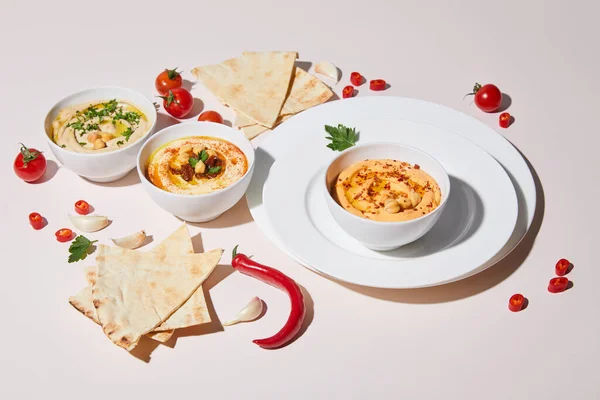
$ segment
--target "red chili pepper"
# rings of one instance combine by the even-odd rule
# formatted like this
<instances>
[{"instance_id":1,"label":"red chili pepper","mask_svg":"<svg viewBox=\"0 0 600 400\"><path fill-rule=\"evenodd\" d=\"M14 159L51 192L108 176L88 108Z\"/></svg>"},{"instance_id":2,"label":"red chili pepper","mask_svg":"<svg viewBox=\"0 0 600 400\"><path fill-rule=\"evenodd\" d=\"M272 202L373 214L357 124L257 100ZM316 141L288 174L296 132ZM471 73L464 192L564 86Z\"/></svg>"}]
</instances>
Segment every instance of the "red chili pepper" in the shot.
<instances>
[{"instance_id":1,"label":"red chili pepper","mask_svg":"<svg viewBox=\"0 0 600 400\"><path fill-rule=\"evenodd\" d=\"M548 286L548 291L552 293L557 293L565 291L567 289L569 282L568 278L564 277L557 277L551 279Z\"/></svg>"},{"instance_id":2,"label":"red chili pepper","mask_svg":"<svg viewBox=\"0 0 600 400\"><path fill-rule=\"evenodd\" d=\"M562 258L556 263L555 270L556 275L560 276L564 276L565 275L569 272L569 268L571 264L567 259Z\"/></svg>"},{"instance_id":3,"label":"red chili pepper","mask_svg":"<svg viewBox=\"0 0 600 400\"><path fill-rule=\"evenodd\" d=\"M508 307L510 311L515 312L521 311L523 307L525 302L525 297L521 294L514 294L509 300L509 302Z\"/></svg>"},{"instance_id":4,"label":"red chili pepper","mask_svg":"<svg viewBox=\"0 0 600 400\"><path fill-rule=\"evenodd\" d=\"M71 240L73 236L73 233L71 229L66 228L62 228L55 232L56 239L60 242L67 242Z\"/></svg>"},{"instance_id":5,"label":"red chili pepper","mask_svg":"<svg viewBox=\"0 0 600 400\"><path fill-rule=\"evenodd\" d=\"M90 204L83 200L78 200L75 204L75 210L78 214L85 215L89 213L90 211Z\"/></svg>"},{"instance_id":6,"label":"red chili pepper","mask_svg":"<svg viewBox=\"0 0 600 400\"><path fill-rule=\"evenodd\" d=\"M363 82L363 76L358 72L352 72L350 76L350 82L355 86L360 86Z\"/></svg>"},{"instance_id":7,"label":"red chili pepper","mask_svg":"<svg viewBox=\"0 0 600 400\"><path fill-rule=\"evenodd\" d=\"M370 89L374 91L381 91L385 89L387 85L386 81L382 79L376 79L370 81Z\"/></svg>"},{"instance_id":8,"label":"red chili pepper","mask_svg":"<svg viewBox=\"0 0 600 400\"><path fill-rule=\"evenodd\" d=\"M34 213L29 214L29 221L34 230L38 230L42 229L44 226L44 220L42 216L38 213L36 212L32 212Z\"/></svg>"},{"instance_id":9,"label":"red chili pepper","mask_svg":"<svg viewBox=\"0 0 600 400\"><path fill-rule=\"evenodd\" d=\"M349 85L345 87L344 86L342 93L343 98L348 98L353 97L354 93L354 87L350 85Z\"/></svg>"},{"instance_id":10,"label":"red chili pepper","mask_svg":"<svg viewBox=\"0 0 600 400\"><path fill-rule=\"evenodd\" d=\"M499 119L499 123L500 127L504 128L508 128L510 125L511 119L511 115L507 112L503 112L505 113L500 114Z\"/></svg>"},{"instance_id":11,"label":"red chili pepper","mask_svg":"<svg viewBox=\"0 0 600 400\"><path fill-rule=\"evenodd\" d=\"M253 340L254 343L265 349L273 349L281 347L290 341L300 331L305 315L306 311L302 292L294 280L277 270L273 268L254 262L250 258L243 254L237 254L237 245L232 252L232 267L243 274L253 277L263 282L271 285L287 293L290 299L291 305L290 313L287 321L281 330L274 335L268 338Z\"/></svg>"}]
</instances>

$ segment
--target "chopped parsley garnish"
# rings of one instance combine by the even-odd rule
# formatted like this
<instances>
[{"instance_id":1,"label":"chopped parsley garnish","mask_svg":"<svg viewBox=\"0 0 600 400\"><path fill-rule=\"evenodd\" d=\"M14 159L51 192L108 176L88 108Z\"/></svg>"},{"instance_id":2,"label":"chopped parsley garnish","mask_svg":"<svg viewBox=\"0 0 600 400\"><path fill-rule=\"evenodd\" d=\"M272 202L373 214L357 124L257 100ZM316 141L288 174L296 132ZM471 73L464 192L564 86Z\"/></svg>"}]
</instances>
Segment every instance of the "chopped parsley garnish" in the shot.
<instances>
[{"instance_id":1,"label":"chopped parsley garnish","mask_svg":"<svg viewBox=\"0 0 600 400\"><path fill-rule=\"evenodd\" d=\"M122 133L122 137L123 135L126 139L126 141L129 141L130 137L133 133L133 131L131 127L129 127L123 132Z\"/></svg>"},{"instance_id":2,"label":"chopped parsley garnish","mask_svg":"<svg viewBox=\"0 0 600 400\"><path fill-rule=\"evenodd\" d=\"M329 148L335 151L342 151L347 149L355 145L358 138L358 133L355 128L349 128L339 123L337 127L325 125L325 131L330 135L325 138L331 141L327 146Z\"/></svg>"},{"instance_id":3,"label":"chopped parsley garnish","mask_svg":"<svg viewBox=\"0 0 600 400\"><path fill-rule=\"evenodd\" d=\"M60 148L66 148L66 145L64 144L60 146L62 147Z\"/></svg>"},{"instance_id":4,"label":"chopped parsley garnish","mask_svg":"<svg viewBox=\"0 0 600 400\"><path fill-rule=\"evenodd\" d=\"M190 157L188 161L192 168L195 168L198 162L199 161L206 162L209 156L206 150L202 150L198 155L197 157Z\"/></svg>"},{"instance_id":5,"label":"chopped parsley garnish","mask_svg":"<svg viewBox=\"0 0 600 400\"><path fill-rule=\"evenodd\" d=\"M216 166L208 169L207 174L210 175L218 174L220 171L222 167L220 166Z\"/></svg>"},{"instance_id":6,"label":"chopped parsley garnish","mask_svg":"<svg viewBox=\"0 0 600 400\"><path fill-rule=\"evenodd\" d=\"M76 122L71 123L66 126L68 127L72 127L75 131L80 130L84 131L85 129L84 125L82 121L77 120ZM83 134L83 133L84 132L80 133Z\"/></svg>"},{"instance_id":7,"label":"chopped parsley garnish","mask_svg":"<svg viewBox=\"0 0 600 400\"><path fill-rule=\"evenodd\" d=\"M99 130L99 125L96 123L92 124L88 124L87 129L86 127L87 131Z\"/></svg>"},{"instance_id":8,"label":"chopped parsley garnish","mask_svg":"<svg viewBox=\"0 0 600 400\"><path fill-rule=\"evenodd\" d=\"M125 143L121 140L120 139L117 143L118 146L120 146L124 144Z\"/></svg>"},{"instance_id":9,"label":"chopped parsley garnish","mask_svg":"<svg viewBox=\"0 0 600 400\"><path fill-rule=\"evenodd\" d=\"M75 238L75 239L71 244L69 248L69 254L68 262L70 263L78 261L83 260L87 257L89 251L92 246L98 240L91 241L84 236L80 235Z\"/></svg>"},{"instance_id":10,"label":"chopped parsley garnish","mask_svg":"<svg viewBox=\"0 0 600 400\"><path fill-rule=\"evenodd\" d=\"M85 142L78 142L80 146L84 146L88 143Z\"/></svg>"}]
</instances>

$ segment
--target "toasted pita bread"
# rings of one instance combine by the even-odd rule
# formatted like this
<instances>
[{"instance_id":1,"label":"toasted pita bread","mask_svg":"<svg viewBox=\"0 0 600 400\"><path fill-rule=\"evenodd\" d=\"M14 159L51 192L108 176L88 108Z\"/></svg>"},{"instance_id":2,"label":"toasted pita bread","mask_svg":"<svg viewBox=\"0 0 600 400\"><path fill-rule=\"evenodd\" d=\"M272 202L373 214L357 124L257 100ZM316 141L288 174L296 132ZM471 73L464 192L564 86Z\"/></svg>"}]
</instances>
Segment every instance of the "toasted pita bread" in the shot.
<instances>
[{"instance_id":1,"label":"toasted pita bread","mask_svg":"<svg viewBox=\"0 0 600 400\"><path fill-rule=\"evenodd\" d=\"M105 334L118 346L130 350L138 343L141 336L152 331L173 314L196 290L214 269L220 260L223 250L219 249L205 253L180 255L174 254L148 253L99 245L96 260L98 267L98 274L96 282L92 289L93 304Z\"/></svg>"},{"instance_id":2,"label":"toasted pita bread","mask_svg":"<svg viewBox=\"0 0 600 400\"><path fill-rule=\"evenodd\" d=\"M244 114L254 122L270 128L274 127L289 90L294 67L294 62L297 57L297 52L262 52L244 54L237 58L227 60L219 64L192 68L192 73L220 100L224 103Z\"/></svg>"},{"instance_id":3,"label":"toasted pita bread","mask_svg":"<svg viewBox=\"0 0 600 400\"><path fill-rule=\"evenodd\" d=\"M247 126L242 127L241 129L245 136L250 140L256 137L265 132L271 130L268 128L258 124ZM294 115L284 115L279 118L276 126L293 116Z\"/></svg>"},{"instance_id":4,"label":"toasted pita bread","mask_svg":"<svg viewBox=\"0 0 600 400\"><path fill-rule=\"evenodd\" d=\"M295 67L295 71L290 92L284 103L281 113L276 123L275 127L292 116L307 109L323 103L330 99L334 95L328 86L315 77L300 68ZM235 125L242 130L248 139L252 139L270 129L255 123L243 113L237 112L236 114Z\"/></svg>"}]
</instances>

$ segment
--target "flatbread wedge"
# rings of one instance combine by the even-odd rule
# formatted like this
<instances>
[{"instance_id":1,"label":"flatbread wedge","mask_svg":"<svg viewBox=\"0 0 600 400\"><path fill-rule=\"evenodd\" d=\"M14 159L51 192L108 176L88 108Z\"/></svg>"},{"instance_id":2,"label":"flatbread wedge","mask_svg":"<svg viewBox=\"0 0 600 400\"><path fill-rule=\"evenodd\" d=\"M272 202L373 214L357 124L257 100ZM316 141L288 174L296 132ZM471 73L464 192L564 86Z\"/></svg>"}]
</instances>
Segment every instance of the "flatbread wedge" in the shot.
<instances>
[{"instance_id":1,"label":"flatbread wedge","mask_svg":"<svg viewBox=\"0 0 600 400\"><path fill-rule=\"evenodd\" d=\"M173 314L195 292L217 265L224 250L219 249L204 253L179 255L175 254L144 253L138 251L99 245L96 260L98 268L98 274L96 282L92 289L93 304L104 332L118 346L130 350L138 343L141 336L152 331Z\"/></svg>"},{"instance_id":2,"label":"flatbread wedge","mask_svg":"<svg viewBox=\"0 0 600 400\"><path fill-rule=\"evenodd\" d=\"M222 102L242 113L256 123L270 128L274 127L289 90L293 72L295 59L297 58L297 52L261 52L244 54L240 57L227 60L219 64L203 66L192 69L192 73Z\"/></svg>"}]
</instances>

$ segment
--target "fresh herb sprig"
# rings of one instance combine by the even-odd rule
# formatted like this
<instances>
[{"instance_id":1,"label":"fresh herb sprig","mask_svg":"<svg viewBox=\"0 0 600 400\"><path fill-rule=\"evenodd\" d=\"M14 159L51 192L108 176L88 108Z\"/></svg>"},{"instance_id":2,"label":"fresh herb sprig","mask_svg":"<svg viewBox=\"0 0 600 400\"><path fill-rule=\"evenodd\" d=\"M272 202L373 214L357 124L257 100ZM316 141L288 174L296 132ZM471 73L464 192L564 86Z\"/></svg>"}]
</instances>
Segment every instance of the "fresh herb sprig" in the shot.
<instances>
[{"instance_id":1,"label":"fresh herb sprig","mask_svg":"<svg viewBox=\"0 0 600 400\"><path fill-rule=\"evenodd\" d=\"M342 151L347 149L355 145L359 137L359 134L356 130L356 128L349 128L339 123L337 127L325 125L325 131L329 134L325 139L332 141L326 146L335 151Z\"/></svg>"},{"instance_id":2,"label":"fresh herb sprig","mask_svg":"<svg viewBox=\"0 0 600 400\"><path fill-rule=\"evenodd\" d=\"M195 157L190 157L188 161L192 168L195 168L198 162L199 161L206 162L209 157L207 152L205 151L207 150L203 150Z\"/></svg>"},{"instance_id":3,"label":"fresh herb sprig","mask_svg":"<svg viewBox=\"0 0 600 400\"><path fill-rule=\"evenodd\" d=\"M72 243L69 248L69 254L68 262L71 263L83 260L87 257L89 251L93 244L97 242L97 240L91 241L83 235L78 235Z\"/></svg>"}]
</instances>

